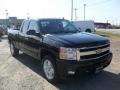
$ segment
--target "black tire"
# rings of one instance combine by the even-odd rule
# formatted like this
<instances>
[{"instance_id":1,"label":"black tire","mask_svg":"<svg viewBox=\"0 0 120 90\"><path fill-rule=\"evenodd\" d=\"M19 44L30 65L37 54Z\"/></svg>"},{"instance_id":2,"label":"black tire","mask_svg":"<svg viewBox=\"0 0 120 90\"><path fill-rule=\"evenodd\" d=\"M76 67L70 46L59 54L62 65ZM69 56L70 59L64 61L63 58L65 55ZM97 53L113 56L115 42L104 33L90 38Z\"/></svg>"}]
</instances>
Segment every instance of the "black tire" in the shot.
<instances>
[{"instance_id":1,"label":"black tire","mask_svg":"<svg viewBox=\"0 0 120 90\"><path fill-rule=\"evenodd\" d=\"M19 55L19 49L16 48L13 42L10 42L10 51L12 56L14 56L14 57Z\"/></svg>"},{"instance_id":2,"label":"black tire","mask_svg":"<svg viewBox=\"0 0 120 90\"><path fill-rule=\"evenodd\" d=\"M57 83L59 79L59 76L57 72L57 68L56 65L55 60L51 55L47 55L43 57L45 58L42 59L42 68L44 76L47 80L48 81L52 83ZM45 64L46 62L50 62L52 65L52 69L55 69L53 71L55 72L52 74L54 74L52 78L49 78L46 74L45 68ZM50 68L49 71L50 72ZM49 74L50 74L51 73L49 73Z\"/></svg>"},{"instance_id":3,"label":"black tire","mask_svg":"<svg viewBox=\"0 0 120 90\"><path fill-rule=\"evenodd\" d=\"M91 29L86 29L86 32L91 33L92 32Z\"/></svg>"}]
</instances>

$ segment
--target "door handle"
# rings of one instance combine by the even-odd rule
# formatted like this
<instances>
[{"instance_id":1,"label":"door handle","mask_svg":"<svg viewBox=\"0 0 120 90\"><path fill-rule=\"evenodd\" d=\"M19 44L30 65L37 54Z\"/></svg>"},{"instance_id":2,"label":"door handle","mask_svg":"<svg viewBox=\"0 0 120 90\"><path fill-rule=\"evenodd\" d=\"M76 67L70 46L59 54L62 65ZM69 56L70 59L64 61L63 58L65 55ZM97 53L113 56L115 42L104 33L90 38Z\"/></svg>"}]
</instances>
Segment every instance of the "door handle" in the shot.
<instances>
[{"instance_id":1,"label":"door handle","mask_svg":"<svg viewBox=\"0 0 120 90\"><path fill-rule=\"evenodd\" d=\"M25 40L28 40L28 37L25 37Z\"/></svg>"}]
</instances>

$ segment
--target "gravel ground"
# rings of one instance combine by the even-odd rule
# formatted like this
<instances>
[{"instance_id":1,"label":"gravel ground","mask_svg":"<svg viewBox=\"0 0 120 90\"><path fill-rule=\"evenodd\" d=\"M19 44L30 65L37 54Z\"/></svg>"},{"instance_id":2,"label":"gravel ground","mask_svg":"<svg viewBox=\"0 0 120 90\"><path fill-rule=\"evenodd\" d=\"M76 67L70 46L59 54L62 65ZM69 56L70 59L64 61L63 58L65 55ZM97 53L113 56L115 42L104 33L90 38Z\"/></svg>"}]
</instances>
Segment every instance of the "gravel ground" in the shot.
<instances>
[{"instance_id":1,"label":"gravel ground","mask_svg":"<svg viewBox=\"0 0 120 90\"><path fill-rule=\"evenodd\" d=\"M17 58L12 57L10 54L9 50L9 46L7 42L7 39L3 38L0 42L0 90L59 90L57 89L66 90L120 90L120 39L114 40L115 39L111 39L111 49L114 55L112 62L109 67L106 68L101 74L95 75L82 74L78 77L79 76L72 76L68 77L69 79L61 81L61 83L54 85L46 81L42 76L42 71L40 66L40 62L36 60L31 57L21 53Z\"/></svg>"}]
</instances>

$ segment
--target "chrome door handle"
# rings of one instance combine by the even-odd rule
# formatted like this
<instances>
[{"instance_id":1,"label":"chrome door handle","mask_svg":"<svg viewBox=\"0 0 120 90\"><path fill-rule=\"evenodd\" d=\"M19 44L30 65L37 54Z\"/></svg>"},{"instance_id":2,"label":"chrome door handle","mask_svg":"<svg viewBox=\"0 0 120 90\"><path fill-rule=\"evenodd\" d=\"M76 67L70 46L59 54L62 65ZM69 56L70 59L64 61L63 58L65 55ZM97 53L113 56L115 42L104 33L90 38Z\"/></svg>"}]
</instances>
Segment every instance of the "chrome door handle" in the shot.
<instances>
[{"instance_id":1,"label":"chrome door handle","mask_svg":"<svg viewBox=\"0 0 120 90\"><path fill-rule=\"evenodd\" d=\"M28 37L25 37L25 40L28 40Z\"/></svg>"}]
</instances>

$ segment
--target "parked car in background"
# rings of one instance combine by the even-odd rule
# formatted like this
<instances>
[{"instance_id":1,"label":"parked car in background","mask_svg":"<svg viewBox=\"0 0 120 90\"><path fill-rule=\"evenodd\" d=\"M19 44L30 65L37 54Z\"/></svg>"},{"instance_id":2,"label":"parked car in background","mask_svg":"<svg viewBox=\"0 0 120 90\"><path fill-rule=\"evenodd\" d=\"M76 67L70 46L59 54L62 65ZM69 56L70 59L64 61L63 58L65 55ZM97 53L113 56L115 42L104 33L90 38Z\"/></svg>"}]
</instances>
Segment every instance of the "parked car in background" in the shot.
<instances>
[{"instance_id":1,"label":"parked car in background","mask_svg":"<svg viewBox=\"0 0 120 90\"><path fill-rule=\"evenodd\" d=\"M94 21L73 21L73 23L76 27L77 28L81 31L84 32L89 32L90 33L95 32L95 28Z\"/></svg>"},{"instance_id":2,"label":"parked car in background","mask_svg":"<svg viewBox=\"0 0 120 90\"><path fill-rule=\"evenodd\" d=\"M4 30L1 26L0 29L0 37L5 34Z\"/></svg>"},{"instance_id":3,"label":"parked car in background","mask_svg":"<svg viewBox=\"0 0 120 90\"><path fill-rule=\"evenodd\" d=\"M0 25L0 36L5 35L7 35L8 31L8 27L4 25Z\"/></svg>"}]
</instances>

